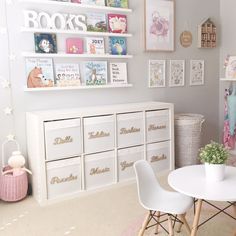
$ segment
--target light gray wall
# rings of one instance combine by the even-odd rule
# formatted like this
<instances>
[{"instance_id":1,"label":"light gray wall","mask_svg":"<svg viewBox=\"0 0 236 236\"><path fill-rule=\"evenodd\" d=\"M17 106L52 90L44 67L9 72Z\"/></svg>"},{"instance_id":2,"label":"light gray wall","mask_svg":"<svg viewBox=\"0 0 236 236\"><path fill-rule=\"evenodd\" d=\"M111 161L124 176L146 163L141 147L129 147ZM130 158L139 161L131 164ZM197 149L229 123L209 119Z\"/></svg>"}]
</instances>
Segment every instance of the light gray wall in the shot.
<instances>
[{"instance_id":1,"label":"light gray wall","mask_svg":"<svg viewBox=\"0 0 236 236\"><path fill-rule=\"evenodd\" d=\"M223 64L225 59L227 55L230 55L235 56L236 54L236 48L235 44L236 40L236 31L232 30L232 26L236 20L236 16L235 12L236 6L236 1L232 0L226 0L228 1L221 0L220 3L220 14L222 31L221 34L222 41L220 49L220 77L225 77L225 69L223 68ZM220 136L222 137L223 126L224 116L224 89L229 87L230 86L230 82L221 82L219 88L219 118Z\"/></svg>"},{"instance_id":2,"label":"light gray wall","mask_svg":"<svg viewBox=\"0 0 236 236\"><path fill-rule=\"evenodd\" d=\"M20 141L23 151L26 151L25 122L25 112L40 109L48 109L63 108L98 105L146 101L151 100L175 103L175 112L190 112L204 114L206 121L204 128L204 142L208 142L211 139L217 139L218 135L218 115L219 69L219 46L215 49L197 49L197 25L205 18L211 17L219 28L219 0L176 0L176 50L172 53L166 53L158 52L150 53L144 52L144 40L143 36L144 20L144 0L130 0L130 6L134 11L129 17L129 31L134 34L133 38L128 40L128 50L130 54L134 54L134 58L129 61L129 80L134 86L133 88L117 89L108 89L88 90L29 93L22 91L26 81L24 73L24 60L21 56L21 50L33 50L33 34L20 33L20 29L22 22L22 10L19 5L15 4L8 6L8 22L10 37L10 41L11 53L17 54L17 60L10 63L13 98L15 122L15 130L17 138ZM169 63L169 59L186 59L186 83L184 87L176 88L154 88L150 89L147 87L148 69L148 59L167 59L167 77L168 79ZM205 86L189 86L189 63L190 59L201 59L205 60ZM179 45L179 36L182 31L187 29L191 31L193 35L193 45L189 48L184 48ZM3 118L0 135L2 139L6 136L5 124L6 122ZM48 9L41 7L48 12L60 9ZM5 71L6 67L1 65L1 73ZM36 7L27 7L30 9L36 9ZM1 121L4 116L1 112Z\"/></svg>"}]
</instances>

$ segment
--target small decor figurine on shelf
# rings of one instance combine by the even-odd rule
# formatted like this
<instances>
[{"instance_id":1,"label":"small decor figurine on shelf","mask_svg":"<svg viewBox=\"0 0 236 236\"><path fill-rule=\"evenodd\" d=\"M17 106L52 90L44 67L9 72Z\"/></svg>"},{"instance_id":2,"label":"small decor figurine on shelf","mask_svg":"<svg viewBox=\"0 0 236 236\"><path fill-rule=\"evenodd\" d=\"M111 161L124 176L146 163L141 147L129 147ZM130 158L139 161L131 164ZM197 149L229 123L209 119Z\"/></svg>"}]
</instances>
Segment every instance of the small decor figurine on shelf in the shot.
<instances>
[{"instance_id":1,"label":"small decor figurine on shelf","mask_svg":"<svg viewBox=\"0 0 236 236\"><path fill-rule=\"evenodd\" d=\"M211 141L211 143L200 149L199 157L200 157L201 162L205 163L205 171L207 180L212 181L220 181L224 179L225 168L225 164L229 156L229 152L228 151L223 145L213 141Z\"/></svg>"}]
</instances>

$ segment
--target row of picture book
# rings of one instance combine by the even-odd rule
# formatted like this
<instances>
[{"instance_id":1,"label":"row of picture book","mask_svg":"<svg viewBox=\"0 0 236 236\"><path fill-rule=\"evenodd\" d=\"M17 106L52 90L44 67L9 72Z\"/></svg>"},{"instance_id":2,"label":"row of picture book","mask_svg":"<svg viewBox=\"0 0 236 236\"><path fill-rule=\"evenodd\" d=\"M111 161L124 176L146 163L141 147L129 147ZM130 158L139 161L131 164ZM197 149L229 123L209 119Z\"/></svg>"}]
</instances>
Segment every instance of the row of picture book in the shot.
<instances>
[{"instance_id":1,"label":"row of picture book","mask_svg":"<svg viewBox=\"0 0 236 236\"><path fill-rule=\"evenodd\" d=\"M106 54L105 46L105 42L104 38L100 37L85 37L84 39L82 38L67 38L66 41L66 53L69 54L85 54L83 53L92 54ZM35 47L35 52L38 53L56 53L58 52L57 45L57 39L56 34L39 33L35 33L34 35ZM127 45L126 38L122 37L109 37L109 54L114 55L126 55L127 53Z\"/></svg>"},{"instance_id":2,"label":"row of picture book","mask_svg":"<svg viewBox=\"0 0 236 236\"><path fill-rule=\"evenodd\" d=\"M108 82L108 75L107 61L84 61L79 64L77 63L55 63L53 67L53 62L52 58L26 58L26 63L27 88L53 87L59 87L76 86L105 85L110 82L110 84L127 84L127 64L123 62L114 62L109 63L110 75L110 81Z\"/></svg>"},{"instance_id":3,"label":"row of picture book","mask_svg":"<svg viewBox=\"0 0 236 236\"><path fill-rule=\"evenodd\" d=\"M81 4L90 5L105 6L112 7L124 8L128 8L128 0L55 0L53 1L68 2L77 3Z\"/></svg>"}]
</instances>

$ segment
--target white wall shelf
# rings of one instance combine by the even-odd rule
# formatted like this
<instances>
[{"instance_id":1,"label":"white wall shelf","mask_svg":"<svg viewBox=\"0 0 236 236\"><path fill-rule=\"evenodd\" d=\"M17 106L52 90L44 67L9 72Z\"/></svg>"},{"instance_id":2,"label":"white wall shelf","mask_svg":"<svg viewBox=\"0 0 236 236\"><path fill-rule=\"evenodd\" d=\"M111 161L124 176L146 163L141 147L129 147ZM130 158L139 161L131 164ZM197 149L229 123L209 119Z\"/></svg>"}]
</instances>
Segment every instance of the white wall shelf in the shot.
<instances>
[{"instance_id":1,"label":"white wall shelf","mask_svg":"<svg viewBox=\"0 0 236 236\"><path fill-rule=\"evenodd\" d=\"M220 78L220 81L235 81L236 83L236 78Z\"/></svg>"},{"instance_id":2,"label":"white wall shelf","mask_svg":"<svg viewBox=\"0 0 236 236\"><path fill-rule=\"evenodd\" d=\"M29 57L46 58L108 58L113 59L111 58L118 59L128 59L134 57L131 55L120 55L102 54L75 54L57 53L39 53L23 52L22 55L24 57Z\"/></svg>"},{"instance_id":3,"label":"white wall shelf","mask_svg":"<svg viewBox=\"0 0 236 236\"><path fill-rule=\"evenodd\" d=\"M101 85L87 86L83 85L81 86L77 86L59 87L49 87L33 88L29 88L25 87L24 90L26 92L40 92L55 91L72 90L80 90L97 89L115 88L124 88L133 87L133 84L109 84L105 85Z\"/></svg>"},{"instance_id":4,"label":"white wall shelf","mask_svg":"<svg viewBox=\"0 0 236 236\"><path fill-rule=\"evenodd\" d=\"M127 34L114 33L106 32L96 32L86 31L66 30L54 29L36 28L32 28L22 27L21 30L21 32L30 33L35 33L33 32L42 33L50 33L65 34L82 35L99 36L107 36L124 37L132 37L132 34L127 33Z\"/></svg>"},{"instance_id":5,"label":"white wall shelf","mask_svg":"<svg viewBox=\"0 0 236 236\"><path fill-rule=\"evenodd\" d=\"M20 3L28 4L28 3L32 4L36 4L40 5L44 4L46 6L55 6L68 7L80 9L86 9L99 11L114 12L131 13L132 11L132 9L123 8L109 7L105 6L101 6L87 5L74 3L66 2L51 1L39 0L19 0Z\"/></svg>"}]
</instances>

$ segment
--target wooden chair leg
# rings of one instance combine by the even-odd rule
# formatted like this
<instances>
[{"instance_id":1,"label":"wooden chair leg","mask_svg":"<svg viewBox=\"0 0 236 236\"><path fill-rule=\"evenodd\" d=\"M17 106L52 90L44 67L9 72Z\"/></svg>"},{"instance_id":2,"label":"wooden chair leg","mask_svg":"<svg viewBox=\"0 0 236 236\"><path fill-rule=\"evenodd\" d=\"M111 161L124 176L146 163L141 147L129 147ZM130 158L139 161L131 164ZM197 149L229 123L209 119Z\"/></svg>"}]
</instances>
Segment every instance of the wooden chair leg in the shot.
<instances>
[{"instance_id":1,"label":"wooden chair leg","mask_svg":"<svg viewBox=\"0 0 236 236\"><path fill-rule=\"evenodd\" d=\"M183 225L185 223L182 221L184 223L180 223L176 231L178 232L176 233L180 233ZM181 215L179 215L180 219L181 221ZM186 215L186 214L187 213L183 214Z\"/></svg>"},{"instance_id":2,"label":"wooden chair leg","mask_svg":"<svg viewBox=\"0 0 236 236\"><path fill-rule=\"evenodd\" d=\"M186 213L181 215L180 214L180 218L181 220L184 224L189 234L191 234L191 230L189 225L187 221L186 220L185 215L186 217Z\"/></svg>"},{"instance_id":3,"label":"wooden chair leg","mask_svg":"<svg viewBox=\"0 0 236 236\"><path fill-rule=\"evenodd\" d=\"M151 213L150 210L146 217L139 232L138 236L143 236L148 223L150 216Z\"/></svg>"},{"instance_id":4,"label":"wooden chair leg","mask_svg":"<svg viewBox=\"0 0 236 236\"><path fill-rule=\"evenodd\" d=\"M160 211L158 211L157 214L157 220L159 223L160 219ZM158 223L155 230L155 234L158 234L158 231L159 225Z\"/></svg>"},{"instance_id":5,"label":"wooden chair leg","mask_svg":"<svg viewBox=\"0 0 236 236\"><path fill-rule=\"evenodd\" d=\"M196 210L194 218L193 225L191 232L191 236L196 236L197 234L198 225L200 217L201 210L202 204L202 199L198 199L197 204Z\"/></svg>"},{"instance_id":6,"label":"wooden chair leg","mask_svg":"<svg viewBox=\"0 0 236 236\"><path fill-rule=\"evenodd\" d=\"M168 222L169 230L169 234L170 236L174 236L174 232L172 224L172 220L170 215L168 215Z\"/></svg>"}]
</instances>

